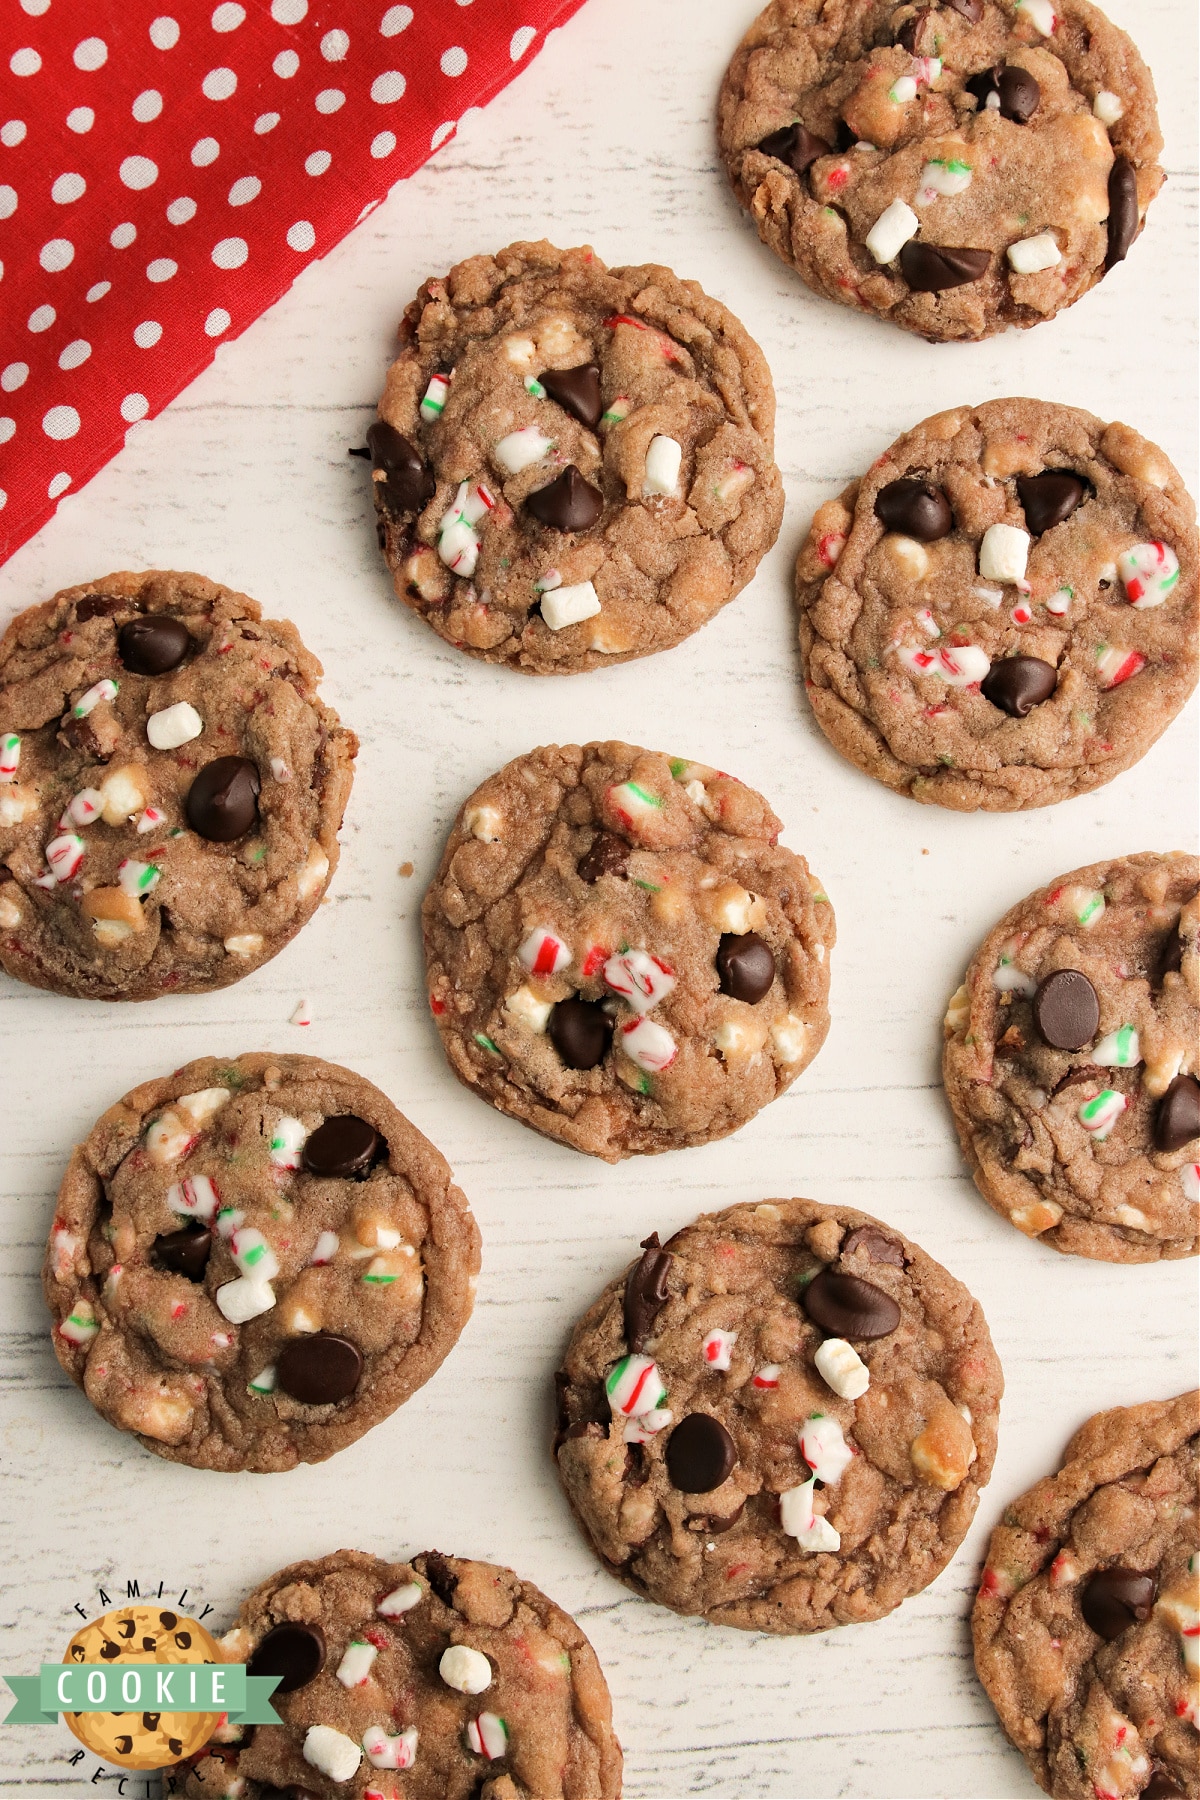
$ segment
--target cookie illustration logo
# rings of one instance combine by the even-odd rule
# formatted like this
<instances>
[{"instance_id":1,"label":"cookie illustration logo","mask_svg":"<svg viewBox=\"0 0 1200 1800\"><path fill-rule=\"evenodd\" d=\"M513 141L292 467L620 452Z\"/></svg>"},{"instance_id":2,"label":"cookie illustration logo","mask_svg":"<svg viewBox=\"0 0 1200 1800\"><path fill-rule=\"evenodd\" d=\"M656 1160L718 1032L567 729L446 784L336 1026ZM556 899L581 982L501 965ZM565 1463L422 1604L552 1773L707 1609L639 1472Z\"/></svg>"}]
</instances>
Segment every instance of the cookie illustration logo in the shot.
<instances>
[{"instance_id":1,"label":"cookie illustration logo","mask_svg":"<svg viewBox=\"0 0 1200 1800\"><path fill-rule=\"evenodd\" d=\"M133 1604L110 1611L76 1632L68 1644L63 1663L129 1666L130 1674L121 1676L120 1699L131 1701L128 1711L64 1711L62 1716L77 1740L106 1761L123 1768L145 1770L168 1766L199 1751L221 1723L222 1713L164 1710L158 1695L173 1691L170 1676L163 1682L163 1665L219 1665L223 1659L217 1643L205 1628L188 1616L150 1604ZM186 1698L186 1688L180 1687L179 1699Z\"/></svg>"}]
</instances>

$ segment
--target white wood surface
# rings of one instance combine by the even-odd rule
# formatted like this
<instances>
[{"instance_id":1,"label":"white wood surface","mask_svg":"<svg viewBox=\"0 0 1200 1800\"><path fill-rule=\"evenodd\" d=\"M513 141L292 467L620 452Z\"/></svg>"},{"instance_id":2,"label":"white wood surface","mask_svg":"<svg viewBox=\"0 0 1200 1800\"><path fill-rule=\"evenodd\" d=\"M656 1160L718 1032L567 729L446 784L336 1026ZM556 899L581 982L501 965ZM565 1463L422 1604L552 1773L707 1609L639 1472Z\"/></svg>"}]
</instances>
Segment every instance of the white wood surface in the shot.
<instances>
[{"instance_id":1,"label":"white wood surface","mask_svg":"<svg viewBox=\"0 0 1200 1800\"><path fill-rule=\"evenodd\" d=\"M226 993L125 1008L70 1002L0 981L5 1100L0 1145L4 1352L0 1367L1 1668L30 1673L65 1647L77 1601L90 1616L131 1577L203 1596L222 1625L250 1585L287 1560L349 1545L391 1556L432 1546L512 1564L579 1617L608 1672L631 1796L1029 1796L1037 1792L974 1679L966 1622L984 1543L1005 1502L1053 1465L1068 1435L1094 1409L1180 1391L1195 1374L1195 1264L1118 1268L1060 1257L1021 1238L987 1209L964 1174L939 1086L940 1014L975 945L999 912L1046 878L1108 853L1189 845L1195 827L1196 706L1136 768L1093 796L1024 816L960 816L898 799L839 761L813 726L800 690L788 570L812 510L920 416L956 402L1024 392L1126 419L1164 446L1196 490L1195 0L1109 0L1156 72L1171 178L1130 261L1058 321L979 346L931 347L812 297L759 243L729 193L712 144L715 89L755 0L593 0L522 78L240 339L0 572L0 619L69 583L115 568L160 565L204 570L294 620L327 667L325 693L363 738L340 872L322 913L277 961ZM969 1538L943 1577L886 1621L802 1640L759 1638L677 1618L625 1592L595 1562L574 1529L548 1455L551 1372L573 1319L652 1227L667 1233L704 1208L792 1193L850 1202L899 1225L966 1281L983 1303L1007 1376L999 1462ZM395 603L375 548L364 465L345 456L372 416L396 320L420 279L475 250L540 235L591 243L610 264L660 258L731 304L767 350L780 400L778 450L789 501L781 539L748 592L701 634L664 657L542 683L458 656ZM484 1232L484 1267L475 1317L445 1368L404 1410L327 1464L276 1477L223 1477L161 1463L100 1421L54 1363L36 1273L68 1149L121 1091L192 1056L260 1048L310 1051L354 1066L381 1085L450 1158ZM765 792L829 889L838 917L830 1040L794 1091L725 1143L610 1169L539 1139L460 1089L445 1067L423 997L418 908L454 808L487 771L536 743L613 735L720 764ZM0 1793L117 1793L62 1728L0 1731ZM307 1030L287 1022L301 996L315 1009Z\"/></svg>"}]
</instances>

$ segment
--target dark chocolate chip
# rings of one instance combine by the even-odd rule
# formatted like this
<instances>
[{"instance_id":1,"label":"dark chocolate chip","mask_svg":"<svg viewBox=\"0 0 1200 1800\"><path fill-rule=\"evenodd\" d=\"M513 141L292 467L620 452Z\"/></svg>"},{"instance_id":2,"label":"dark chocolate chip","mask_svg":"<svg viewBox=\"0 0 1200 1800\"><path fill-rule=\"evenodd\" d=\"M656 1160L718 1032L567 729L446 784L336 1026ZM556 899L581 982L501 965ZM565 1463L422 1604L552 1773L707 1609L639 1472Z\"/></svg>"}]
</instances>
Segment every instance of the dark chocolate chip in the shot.
<instances>
[{"instance_id":1,"label":"dark chocolate chip","mask_svg":"<svg viewBox=\"0 0 1200 1800\"><path fill-rule=\"evenodd\" d=\"M1164 1773L1160 1771L1153 1774L1149 1783L1141 1792L1140 1800L1187 1800L1184 1791Z\"/></svg>"},{"instance_id":2,"label":"dark chocolate chip","mask_svg":"<svg viewBox=\"0 0 1200 1800\"><path fill-rule=\"evenodd\" d=\"M863 1226L852 1231L842 1244L840 1254L844 1258L861 1248L865 1251L870 1260L903 1269L906 1262L903 1246L899 1242L873 1226Z\"/></svg>"},{"instance_id":3,"label":"dark chocolate chip","mask_svg":"<svg viewBox=\"0 0 1200 1800\"><path fill-rule=\"evenodd\" d=\"M160 1612L160 1623L162 1628L168 1631L173 1631L178 1622L178 1615L171 1612Z\"/></svg>"},{"instance_id":4,"label":"dark chocolate chip","mask_svg":"<svg viewBox=\"0 0 1200 1800\"><path fill-rule=\"evenodd\" d=\"M613 1028L612 1021L599 1004L572 997L559 1002L552 1008L547 1029L548 1034L564 1063L572 1069L587 1070L596 1067L604 1058L611 1040Z\"/></svg>"},{"instance_id":5,"label":"dark chocolate chip","mask_svg":"<svg viewBox=\"0 0 1200 1800\"><path fill-rule=\"evenodd\" d=\"M1136 234L1139 220L1137 181L1134 166L1126 156L1117 155L1110 172L1108 187L1109 212L1108 223L1108 245L1105 266L1106 271L1125 258Z\"/></svg>"},{"instance_id":6,"label":"dark chocolate chip","mask_svg":"<svg viewBox=\"0 0 1200 1800\"><path fill-rule=\"evenodd\" d=\"M142 1652L153 1653L157 1646L157 1639L153 1636L143 1636L142 1643Z\"/></svg>"},{"instance_id":7,"label":"dark chocolate chip","mask_svg":"<svg viewBox=\"0 0 1200 1800\"><path fill-rule=\"evenodd\" d=\"M1179 929L1177 925L1166 937L1157 965L1156 982L1160 987L1166 975L1170 972L1181 973L1183 945Z\"/></svg>"},{"instance_id":8,"label":"dark chocolate chip","mask_svg":"<svg viewBox=\"0 0 1200 1800\"><path fill-rule=\"evenodd\" d=\"M1059 1092L1073 1085L1080 1085L1097 1082L1100 1086L1108 1085L1109 1071L1099 1065L1089 1063L1070 1070L1057 1082L1051 1092L1051 1098L1055 1097Z\"/></svg>"},{"instance_id":9,"label":"dark chocolate chip","mask_svg":"<svg viewBox=\"0 0 1200 1800\"><path fill-rule=\"evenodd\" d=\"M1159 1102L1155 1118L1154 1133L1155 1145L1161 1152L1175 1152L1200 1134L1200 1083L1192 1075L1180 1074L1172 1080Z\"/></svg>"},{"instance_id":10,"label":"dark chocolate chip","mask_svg":"<svg viewBox=\"0 0 1200 1800\"><path fill-rule=\"evenodd\" d=\"M1038 1031L1045 1042L1056 1049L1074 1051L1081 1049L1094 1039L1099 1026L1100 1012L1098 997L1088 977L1078 970L1065 969L1054 972L1039 983L1033 999L1033 1018Z\"/></svg>"},{"instance_id":11,"label":"dark chocolate chip","mask_svg":"<svg viewBox=\"0 0 1200 1800\"><path fill-rule=\"evenodd\" d=\"M190 634L181 620L166 614L152 614L131 619L119 629L117 636L118 653L124 666L133 673L149 676L156 676L172 671L182 663L193 645Z\"/></svg>"},{"instance_id":12,"label":"dark chocolate chip","mask_svg":"<svg viewBox=\"0 0 1200 1800\"><path fill-rule=\"evenodd\" d=\"M157 1731L161 1715L159 1712L142 1712L142 1728L149 1733ZM152 1639L147 1647L152 1650L154 1646Z\"/></svg>"},{"instance_id":13,"label":"dark chocolate chip","mask_svg":"<svg viewBox=\"0 0 1200 1800\"><path fill-rule=\"evenodd\" d=\"M989 97L994 94L998 97L998 80L1000 69L998 66L988 68L968 78L963 86L976 100L981 111L986 107Z\"/></svg>"},{"instance_id":14,"label":"dark chocolate chip","mask_svg":"<svg viewBox=\"0 0 1200 1800\"><path fill-rule=\"evenodd\" d=\"M672 1431L666 1447L665 1458L669 1479L679 1491L687 1493L706 1493L720 1486L730 1475L738 1459L734 1440L721 1422L707 1413L690 1413Z\"/></svg>"},{"instance_id":15,"label":"dark chocolate chip","mask_svg":"<svg viewBox=\"0 0 1200 1800\"><path fill-rule=\"evenodd\" d=\"M96 594L90 594L82 597L75 605L75 619L79 624L97 617L107 617L127 608L132 604L128 598Z\"/></svg>"},{"instance_id":16,"label":"dark chocolate chip","mask_svg":"<svg viewBox=\"0 0 1200 1800\"><path fill-rule=\"evenodd\" d=\"M352 447L348 448L347 453L350 457L371 460L371 451L366 445L359 447Z\"/></svg>"},{"instance_id":17,"label":"dark chocolate chip","mask_svg":"<svg viewBox=\"0 0 1200 1800\"><path fill-rule=\"evenodd\" d=\"M660 1247L658 1233L653 1233L642 1243L643 1255L627 1276L624 1294L624 1334L629 1350L636 1353L642 1349L656 1317L668 1298L667 1280L674 1258Z\"/></svg>"},{"instance_id":18,"label":"dark chocolate chip","mask_svg":"<svg viewBox=\"0 0 1200 1800\"><path fill-rule=\"evenodd\" d=\"M425 506L435 493L436 483L434 476L411 441L389 424L380 420L372 424L366 435L374 470L384 473L385 479L376 485L383 490L383 497L393 511L400 513L416 512Z\"/></svg>"},{"instance_id":19,"label":"dark chocolate chip","mask_svg":"<svg viewBox=\"0 0 1200 1800\"><path fill-rule=\"evenodd\" d=\"M720 1535L732 1529L741 1519L745 1510L745 1500L732 1513L724 1516L708 1515L699 1515L688 1521L688 1528L705 1534Z\"/></svg>"},{"instance_id":20,"label":"dark chocolate chip","mask_svg":"<svg viewBox=\"0 0 1200 1800\"><path fill-rule=\"evenodd\" d=\"M277 1385L298 1402L311 1405L326 1405L342 1401L354 1393L362 1374L363 1358L357 1346L344 1337L324 1332L289 1339L277 1357Z\"/></svg>"},{"instance_id":21,"label":"dark chocolate chip","mask_svg":"<svg viewBox=\"0 0 1200 1800\"><path fill-rule=\"evenodd\" d=\"M1050 470L1034 476L1017 476L1016 484L1028 529L1032 535L1037 536L1068 520L1087 495L1088 483L1073 472Z\"/></svg>"},{"instance_id":22,"label":"dark chocolate chip","mask_svg":"<svg viewBox=\"0 0 1200 1800\"><path fill-rule=\"evenodd\" d=\"M574 464L570 464L554 481L528 495L525 501L526 510L538 521L552 528L565 532L576 532L588 530L601 516L604 504L602 494L585 479Z\"/></svg>"},{"instance_id":23,"label":"dark chocolate chip","mask_svg":"<svg viewBox=\"0 0 1200 1800\"><path fill-rule=\"evenodd\" d=\"M986 274L991 262L991 253L987 250L937 245L912 239L902 247L900 254L901 271L909 287L915 292L940 292L976 282Z\"/></svg>"},{"instance_id":24,"label":"dark chocolate chip","mask_svg":"<svg viewBox=\"0 0 1200 1800\"><path fill-rule=\"evenodd\" d=\"M305 1168L314 1175L331 1178L351 1178L367 1172L385 1147L379 1135L372 1126L358 1116L349 1114L329 1117L313 1132L304 1145L303 1158Z\"/></svg>"},{"instance_id":25,"label":"dark chocolate chip","mask_svg":"<svg viewBox=\"0 0 1200 1800\"><path fill-rule=\"evenodd\" d=\"M947 537L955 525L950 504L943 490L928 480L914 477L902 477L883 487L876 496L874 512L888 530L902 533L923 542L931 542Z\"/></svg>"},{"instance_id":26,"label":"dark chocolate chip","mask_svg":"<svg viewBox=\"0 0 1200 1800\"><path fill-rule=\"evenodd\" d=\"M922 26L930 16L930 9L926 7L917 11L904 22L897 33L894 41L911 54L917 54L917 39Z\"/></svg>"},{"instance_id":27,"label":"dark chocolate chip","mask_svg":"<svg viewBox=\"0 0 1200 1800\"><path fill-rule=\"evenodd\" d=\"M127 1734L121 1734L116 1737L114 1747L119 1754L126 1755L132 1750L132 1737Z\"/></svg>"},{"instance_id":28,"label":"dark chocolate chip","mask_svg":"<svg viewBox=\"0 0 1200 1800\"><path fill-rule=\"evenodd\" d=\"M1116 1566L1095 1572L1084 1585L1079 1599L1084 1621L1103 1639L1110 1642L1135 1623L1143 1623L1149 1616L1155 1600L1156 1584L1153 1576Z\"/></svg>"},{"instance_id":29,"label":"dark chocolate chip","mask_svg":"<svg viewBox=\"0 0 1200 1800\"><path fill-rule=\"evenodd\" d=\"M1016 65L1008 65L1000 70L996 82L1002 116L1019 124L1025 124L1037 110L1041 97L1041 89L1035 78L1028 70Z\"/></svg>"},{"instance_id":30,"label":"dark chocolate chip","mask_svg":"<svg viewBox=\"0 0 1200 1800\"><path fill-rule=\"evenodd\" d=\"M901 1312L895 1300L881 1289L849 1273L823 1268L803 1290L800 1297L805 1312L820 1327L835 1336L870 1340L883 1337L894 1331L900 1322Z\"/></svg>"},{"instance_id":31,"label":"dark chocolate chip","mask_svg":"<svg viewBox=\"0 0 1200 1800\"><path fill-rule=\"evenodd\" d=\"M602 414L603 406L600 384L600 372L597 364L589 363L565 370L545 371L538 378L550 399L559 405L589 430L594 430Z\"/></svg>"},{"instance_id":32,"label":"dark chocolate chip","mask_svg":"<svg viewBox=\"0 0 1200 1800\"><path fill-rule=\"evenodd\" d=\"M978 23L982 17L983 11L983 0L946 0L953 10L972 24Z\"/></svg>"},{"instance_id":33,"label":"dark chocolate chip","mask_svg":"<svg viewBox=\"0 0 1200 1800\"><path fill-rule=\"evenodd\" d=\"M852 149L859 140L859 136L844 120L839 118L837 124L834 148L839 154Z\"/></svg>"},{"instance_id":34,"label":"dark chocolate chip","mask_svg":"<svg viewBox=\"0 0 1200 1800\"><path fill-rule=\"evenodd\" d=\"M114 1660L123 1654L122 1646L108 1642L101 1646L100 1655L102 1660Z\"/></svg>"},{"instance_id":35,"label":"dark chocolate chip","mask_svg":"<svg viewBox=\"0 0 1200 1800\"><path fill-rule=\"evenodd\" d=\"M436 1551L429 1551L424 1558L424 1568L426 1577L433 1592L448 1608L453 1606L458 1579L445 1556Z\"/></svg>"},{"instance_id":36,"label":"dark chocolate chip","mask_svg":"<svg viewBox=\"0 0 1200 1800\"><path fill-rule=\"evenodd\" d=\"M610 832L600 831L578 863L578 873L585 882L593 885L604 873L622 877L627 874L629 846L622 838Z\"/></svg>"},{"instance_id":37,"label":"dark chocolate chip","mask_svg":"<svg viewBox=\"0 0 1200 1800\"><path fill-rule=\"evenodd\" d=\"M123 1619L118 1625L118 1631L121 1636L127 1639L131 1639L135 1633L136 1629L136 1621L129 1619Z\"/></svg>"},{"instance_id":38,"label":"dark chocolate chip","mask_svg":"<svg viewBox=\"0 0 1200 1800\"><path fill-rule=\"evenodd\" d=\"M198 1223L191 1223L178 1230L157 1236L150 1248L150 1261L161 1270L182 1275L193 1282L203 1279L212 1247L212 1231Z\"/></svg>"},{"instance_id":39,"label":"dark chocolate chip","mask_svg":"<svg viewBox=\"0 0 1200 1800\"><path fill-rule=\"evenodd\" d=\"M774 955L769 945L756 933L722 934L715 958L722 993L754 1005L771 990L776 974Z\"/></svg>"},{"instance_id":40,"label":"dark chocolate chip","mask_svg":"<svg viewBox=\"0 0 1200 1800\"><path fill-rule=\"evenodd\" d=\"M757 146L760 152L782 162L802 177L814 161L830 153L830 145L823 139L807 130L803 124L796 122L767 135Z\"/></svg>"},{"instance_id":41,"label":"dark chocolate chip","mask_svg":"<svg viewBox=\"0 0 1200 1800\"><path fill-rule=\"evenodd\" d=\"M187 794L185 809L188 822L200 836L210 841L225 843L241 838L255 826L259 818L257 800L260 788L259 771L253 762L242 756L225 756L206 764L195 777Z\"/></svg>"},{"instance_id":42,"label":"dark chocolate chip","mask_svg":"<svg viewBox=\"0 0 1200 1800\"><path fill-rule=\"evenodd\" d=\"M192 1634L187 1631L178 1631L173 1634L173 1640L178 1647L185 1650L191 1647L192 1641Z\"/></svg>"},{"instance_id":43,"label":"dark chocolate chip","mask_svg":"<svg viewBox=\"0 0 1200 1800\"><path fill-rule=\"evenodd\" d=\"M280 1680L274 1692L276 1696L296 1691L310 1684L323 1668L326 1656L326 1645L323 1633L318 1626L295 1622L286 1622L272 1628L263 1638L253 1652L247 1665L247 1672L250 1677L279 1676Z\"/></svg>"},{"instance_id":44,"label":"dark chocolate chip","mask_svg":"<svg viewBox=\"0 0 1200 1800\"><path fill-rule=\"evenodd\" d=\"M174 1756L179 1756L182 1754L182 1740L174 1737L168 1737L168 1747Z\"/></svg>"},{"instance_id":45,"label":"dark chocolate chip","mask_svg":"<svg viewBox=\"0 0 1200 1800\"><path fill-rule=\"evenodd\" d=\"M980 692L991 704L1015 718L1025 718L1034 707L1043 703L1053 695L1057 686L1057 671L1054 666L1040 658L1024 655L1016 655L994 662L980 686Z\"/></svg>"}]
</instances>

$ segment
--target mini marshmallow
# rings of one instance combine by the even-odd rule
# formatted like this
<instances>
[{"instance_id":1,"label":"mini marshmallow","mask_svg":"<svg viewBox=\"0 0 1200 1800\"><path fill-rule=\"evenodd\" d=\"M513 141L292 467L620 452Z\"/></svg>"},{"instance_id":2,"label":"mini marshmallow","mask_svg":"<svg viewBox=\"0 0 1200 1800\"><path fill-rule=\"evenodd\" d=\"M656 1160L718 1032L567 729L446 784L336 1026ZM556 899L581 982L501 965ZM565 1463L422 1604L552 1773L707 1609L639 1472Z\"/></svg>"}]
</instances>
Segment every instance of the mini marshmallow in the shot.
<instances>
[{"instance_id":1,"label":"mini marshmallow","mask_svg":"<svg viewBox=\"0 0 1200 1800\"><path fill-rule=\"evenodd\" d=\"M514 475L543 460L553 447L555 442L535 427L526 427L508 434L500 439L493 447L493 456L502 469L509 474Z\"/></svg>"},{"instance_id":2,"label":"mini marshmallow","mask_svg":"<svg viewBox=\"0 0 1200 1800\"><path fill-rule=\"evenodd\" d=\"M492 1666L486 1655L466 1645L452 1645L443 1653L439 1662L439 1673L445 1684L462 1693L475 1694L483 1692L491 1685L493 1678Z\"/></svg>"},{"instance_id":3,"label":"mini marshmallow","mask_svg":"<svg viewBox=\"0 0 1200 1800\"><path fill-rule=\"evenodd\" d=\"M1124 114L1124 106L1118 96L1110 90L1100 90L1096 95L1093 102L1093 112L1095 117L1107 127L1117 123Z\"/></svg>"},{"instance_id":4,"label":"mini marshmallow","mask_svg":"<svg viewBox=\"0 0 1200 1800\"><path fill-rule=\"evenodd\" d=\"M790 1012L771 1024L770 1037L775 1061L787 1066L801 1060L805 1052L807 1033L804 1021Z\"/></svg>"},{"instance_id":5,"label":"mini marshmallow","mask_svg":"<svg viewBox=\"0 0 1200 1800\"><path fill-rule=\"evenodd\" d=\"M240 1325L272 1309L276 1303L275 1296L267 1283L242 1276L218 1288L215 1295L216 1304L225 1318L235 1325Z\"/></svg>"},{"instance_id":6,"label":"mini marshmallow","mask_svg":"<svg viewBox=\"0 0 1200 1800\"><path fill-rule=\"evenodd\" d=\"M227 953L246 959L256 956L263 946L263 937L256 933L246 933L242 934L234 934L223 940L223 947Z\"/></svg>"},{"instance_id":7,"label":"mini marshmallow","mask_svg":"<svg viewBox=\"0 0 1200 1800\"><path fill-rule=\"evenodd\" d=\"M386 1618L398 1617L414 1608L424 1597L424 1590L417 1582L409 1582L396 1588L382 1598L376 1606L377 1613Z\"/></svg>"},{"instance_id":8,"label":"mini marshmallow","mask_svg":"<svg viewBox=\"0 0 1200 1800\"><path fill-rule=\"evenodd\" d=\"M828 1338L821 1343L814 1356L815 1366L828 1386L842 1398L854 1400L866 1392L870 1384L869 1370L848 1341L838 1338Z\"/></svg>"},{"instance_id":9,"label":"mini marshmallow","mask_svg":"<svg viewBox=\"0 0 1200 1800\"><path fill-rule=\"evenodd\" d=\"M892 261L906 243L916 236L921 225L915 213L903 200L895 199L878 218L865 239L866 247L878 264L883 265Z\"/></svg>"},{"instance_id":10,"label":"mini marshmallow","mask_svg":"<svg viewBox=\"0 0 1200 1800\"><path fill-rule=\"evenodd\" d=\"M478 840L489 843L499 841L502 834L503 816L496 807L484 804L468 808L463 818L463 828Z\"/></svg>"},{"instance_id":11,"label":"mini marshmallow","mask_svg":"<svg viewBox=\"0 0 1200 1800\"><path fill-rule=\"evenodd\" d=\"M675 439L659 434L651 440L646 453L643 495L648 496L676 497L682 457L682 447Z\"/></svg>"},{"instance_id":12,"label":"mini marshmallow","mask_svg":"<svg viewBox=\"0 0 1200 1800\"><path fill-rule=\"evenodd\" d=\"M347 1782L357 1773L362 1761L362 1751L359 1745L343 1733L329 1726L317 1725L308 1728L302 1748L304 1759L332 1781L340 1783Z\"/></svg>"},{"instance_id":13,"label":"mini marshmallow","mask_svg":"<svg viewBox=\"0 0 1200 1800\"><path fill-rule=\"evenodd\" d=\"M204 723L198 712L188 702L180 702L150 715L146 723L146 735L151 745L158 750L172 750L200 736L204 729Z\"/></svg>"},{"instance_id":14,"label":"mini marshmallow","mask_svg":"<svg viewBox=\"0 0 1200 1800\"><path fill-rule=\"evenodd\" d=\"M601 604L592 581L588 581L543 591L540 603L541 617L549 629L558 631L594 616L601 611Z\"/></svg>"},{"instance_id":15,"label":"mini marshmallow","mask_svg":"<svg viewBox=\"0 0 1200 1800\"><path fill-rule=\"evenodd\" d=\"M1009 245L1007 252L1008 261L1014 272L1021 274L1031 274L1055 267L1061 262L1061 255L1057 241L1052 233L1047 231Z\"/></svg>"},{"instance_id":16,"label":"mini marshmallow","mask_svg":"<svg viewBox=\"0 0 1200 1800\"><path fill-rule=\"evenodd\" d=\"M1024 529L1006 524L995 524L988 528L981 542L979 553L979 574L985 578L1010 583L1020 582L1025 576L1030 545L1030 535Z\"/></svg>"}]
</instances>

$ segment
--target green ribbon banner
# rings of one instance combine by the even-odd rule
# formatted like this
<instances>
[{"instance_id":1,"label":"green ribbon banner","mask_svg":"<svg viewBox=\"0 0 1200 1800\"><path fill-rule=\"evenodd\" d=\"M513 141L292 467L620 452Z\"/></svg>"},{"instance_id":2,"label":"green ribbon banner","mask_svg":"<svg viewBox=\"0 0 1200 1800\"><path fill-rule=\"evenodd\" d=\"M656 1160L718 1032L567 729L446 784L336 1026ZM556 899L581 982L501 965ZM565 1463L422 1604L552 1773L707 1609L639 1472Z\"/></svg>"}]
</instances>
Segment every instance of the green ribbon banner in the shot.
<instances>
[{"instance_id":1,"label":"green ribbon banner","mask_svg":"<svg viewBox=\"0 0 1200 1800\"><path fill-rule=\"evenodd\" d=\"M102 1712L225 1713L231 1723L268 1724L281 1722L269 1700L280 1676L248 1676L245 1664L74 1663L41 1665L39 1676L3 1676L18 1700L4 1724L54 1723L59 1713Z\"/></svg>"}]
</instances>

